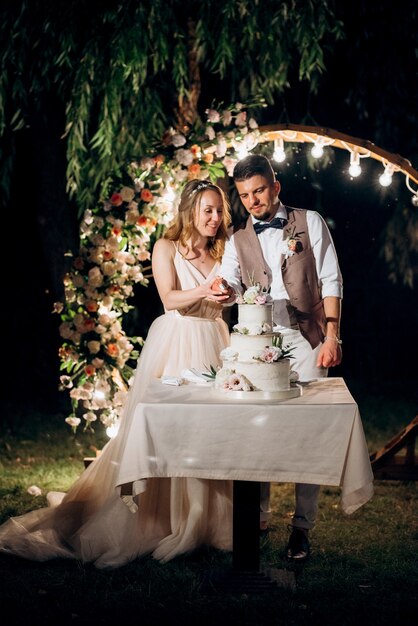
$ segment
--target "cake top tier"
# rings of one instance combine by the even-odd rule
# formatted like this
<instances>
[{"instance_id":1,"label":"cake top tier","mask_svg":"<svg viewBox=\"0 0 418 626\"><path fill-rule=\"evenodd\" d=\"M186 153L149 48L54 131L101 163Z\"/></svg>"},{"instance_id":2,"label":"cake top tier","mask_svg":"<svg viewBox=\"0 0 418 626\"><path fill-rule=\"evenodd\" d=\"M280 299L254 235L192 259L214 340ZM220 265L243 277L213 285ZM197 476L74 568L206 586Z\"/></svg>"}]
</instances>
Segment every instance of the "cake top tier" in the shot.
<instances>
[{"instance_id":1,"label":"cake top tier","mask_svg":"<svg viewBox=\"0 0 418 626\"><path fill-rule=\"evenodd\" d=\"M262 305L250 304L238 304L238 323L233 328L234 331L242 334L254 334L271 333L273 326L273 307L272 303L267 303Z\"/></svg>"}]
</instances>

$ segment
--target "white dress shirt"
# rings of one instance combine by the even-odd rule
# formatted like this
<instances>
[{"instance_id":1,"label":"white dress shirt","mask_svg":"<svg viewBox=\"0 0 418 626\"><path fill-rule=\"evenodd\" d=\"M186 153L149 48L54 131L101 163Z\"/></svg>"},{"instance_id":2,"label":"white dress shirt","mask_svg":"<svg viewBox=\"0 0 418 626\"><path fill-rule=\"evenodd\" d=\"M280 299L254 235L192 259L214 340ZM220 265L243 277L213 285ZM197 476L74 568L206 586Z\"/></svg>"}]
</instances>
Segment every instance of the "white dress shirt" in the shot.
<instances>
[{"instance_id":1,"label":"white dress shirt","mask_svg":"<svg viewBox=\"0 0 418 626\"><path fill-rule=\"evenodd\" d=\"M342 278L334 245L328 228L323 218L315 211L307 210L307 220L308 232L314 256L321 294L323 298L329 296L334 296L342 298ZM292 312L287 291L283 283L281 267L281 252L286 253L287 247L283 239L283 229L268 228L261 232L258 236L264 258L272 273L272 281L269 293L274 301L274 323L280 328L290 328L297 329L297 324ZM242 293L241 274L233 234L226 244L220 273L236 292ZM275 217L287 218L286 209L280 201ZM254 217L250 216L254 223L259 222Z\"/></svg>"}]
</instances>

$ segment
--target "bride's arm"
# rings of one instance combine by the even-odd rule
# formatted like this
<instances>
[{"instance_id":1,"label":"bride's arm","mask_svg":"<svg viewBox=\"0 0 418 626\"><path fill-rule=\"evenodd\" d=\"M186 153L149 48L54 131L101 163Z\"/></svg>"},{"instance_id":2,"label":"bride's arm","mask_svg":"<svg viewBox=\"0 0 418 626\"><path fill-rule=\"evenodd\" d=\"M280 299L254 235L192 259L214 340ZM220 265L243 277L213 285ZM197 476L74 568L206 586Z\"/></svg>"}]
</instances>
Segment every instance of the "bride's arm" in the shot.
<instances>
[{"instance_id":1,"label":"bride's arm","mask_svg":"<svg viewBox=\"0 0 418 626\"><path fill-rule=\"evenodd\" d=\"M154 278L160 298L166 310L172 310L184 308L204 298L208 298L220 302L224 300L226 296L220 292L212 291L209 283L205 283L195 288L184 290L177 289L177 277L174 262L175 248L172 241L165 239L160 239L154 244L152 259L152 269Z\"/></svg>"}]
</instances>

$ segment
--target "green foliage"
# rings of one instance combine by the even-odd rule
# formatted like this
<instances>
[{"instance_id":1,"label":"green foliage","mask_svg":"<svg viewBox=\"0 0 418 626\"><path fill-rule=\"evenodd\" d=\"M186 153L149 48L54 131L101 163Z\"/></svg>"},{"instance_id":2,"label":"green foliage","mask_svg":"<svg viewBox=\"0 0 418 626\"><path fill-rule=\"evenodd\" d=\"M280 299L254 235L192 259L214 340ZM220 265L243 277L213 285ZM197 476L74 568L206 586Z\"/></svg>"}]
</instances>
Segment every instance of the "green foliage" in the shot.
<instances>
[{"instance_id":1,"label":"green foliage","mask_svg":"<svg viewBox=\"0 0 418 626\"><path fill-rule=\"evenodd\" d=\"M278 2L274 0L203 0L198 3L188 0L123 0L97 3L84 0L6 0L3 5L0 27L0 52L2 63L0 78L0 134L7 144L12 142L11 134L29 125L33 116L43 114L43 104L50 94L57 96L66 112L64 136L67 143L67 190L76 199L81 212L97 201L111 174L118 172L123 164L143 153L153 138L160 136L164 128L176 122L175 114L179 97L189 98L191 85L190 55L195 55L203 76L218 75L223 82L222 88L225 100L245 99L262 94L270 104L277 94L290 86L290 72L297 66L299 79L308 81L310 91L317 91L320 74L324 71L324 55L330 43L341 37L343 25L334 18L331 0L294 0ZM4 198L8 192L13 161L13 150L3 149L0 154L3 163L1 185Z\"/></svg>"},{"instance_id":2,"label":"green foliage","mask_svg":"<svg viewBox=\"0 0 418 626\"><path fill-rule=\"evenodd\" d=\"M389 268L389 279L394 283L399 282L412 288L416 285L418 274L418 217L417 210L405 196L397 205L396 210L389 221L383 236L382 254Z\"/></svg>"}]
</instances>

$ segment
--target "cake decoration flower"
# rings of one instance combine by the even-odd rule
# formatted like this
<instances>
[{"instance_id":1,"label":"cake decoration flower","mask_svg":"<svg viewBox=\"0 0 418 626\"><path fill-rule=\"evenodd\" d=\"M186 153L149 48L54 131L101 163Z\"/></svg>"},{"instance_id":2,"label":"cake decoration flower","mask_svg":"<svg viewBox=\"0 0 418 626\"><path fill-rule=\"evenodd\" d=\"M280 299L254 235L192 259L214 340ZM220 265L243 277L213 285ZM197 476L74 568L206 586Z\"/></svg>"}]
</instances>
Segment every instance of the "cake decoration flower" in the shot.
<instances>
[{"instance_id":1,"label":"cake decoration flower","mask_svg":"<svg viewBox=\"0 0 418 626\"><path fill-rule=\"evenodd\" d=\"M220 353L220 356L223 361L234 361L236 360L238 356L238 352L232 348L230 347L226 347L228 348L224 348Z\"/></svg>"},{"instance_id":2,"label":"cake decoration flower","mask_svg":"<svg viewBox=\"0 0 418 626\"><path fill-rule=\"evenodd\" d=\"M256 357L253 356L254 360L261 361L267 363L271 363L276 362L283 359L293 358L292 353L295 347L291 345L283 345L283 336L281 334L272 338L272 346L266 346L262 352Z\"/></svg>"},{"instance_id":3,"label":"cake decoration flower","mask_svg":"<svg viewBox=\"0 0 418 626\"><path fill-rule=\"evenodd\" d=\"M259 283L254 283L242 294L237 294L236 301L239 304L253 304L261 306L273 301L267 290L263 288Z\"/></svg>"},{"instance_id":4,"label":"cake decoration flower","mask_svg":"<svg viewBox=\"0 0 418 626\"><path fill-rule=\"evenodd\" d=\"M223 388L228 391L252 391L253 387L248 379L243 375L237 373L233 373L228 377L224 383Z\"/></svg>"}]
</instances>

